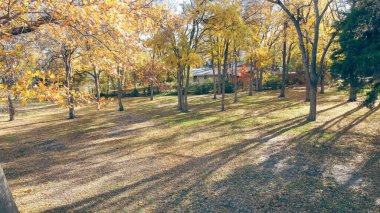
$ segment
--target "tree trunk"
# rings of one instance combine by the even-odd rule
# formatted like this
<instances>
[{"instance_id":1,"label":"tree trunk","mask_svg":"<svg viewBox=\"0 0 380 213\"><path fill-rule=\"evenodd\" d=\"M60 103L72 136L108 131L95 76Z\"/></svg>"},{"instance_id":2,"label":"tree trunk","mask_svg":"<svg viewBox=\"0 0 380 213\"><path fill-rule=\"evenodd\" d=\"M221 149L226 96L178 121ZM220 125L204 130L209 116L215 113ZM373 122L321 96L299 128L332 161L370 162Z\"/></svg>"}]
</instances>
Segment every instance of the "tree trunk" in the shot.
<instances>
[{"instance_id":1,"label":"tree trunk","mask_svg":"<svg viewBox=\"0 0 380 213\"><path fill-rule=\"evenodd\" d=\"M234 85L234 102L232 103L237 103L238 101L238 83L237 68L238 64L237 60L237 56L236 47L234 50L235 56L235 60L234 75L235 73L234 82L235 80Z\"/></svg>"},{"instance_id":2,"label":"tree trunk","mask_svg":"<svg viewBox=\"0 0 380 213\"><path fill-rule=\"evenodd\" d=\"M259 77L260 73L259 75L259 69L256 68L256 74L255 83L255 87L256 91L259 91Z\"/></svg>"},{"instance_id":3,"label":"tree trunk","mask_svg":"<svg viewBox=\"0 0 380 213\"><path fill-rule=\"evenodd\" d=\"M321 71L320 76L321 74L320 81L321 89L320 94L324 94L324 84L325 74L325 70L327 66L327 63L325 62L325 58L327 54L328 50L332 44L334 40L337 35L337 32L334 32L331 36L328 43L323 52L320 62L320 69Z\"/></svg>"},{"instance_id":4,"label":"tree trunk","mask_svg":"<svg viewBox=\"0 0 380 213\"><path fill-rule=\"evenodd\" d=\"M307 120L310 121L314 121L316 120L317 108L317 83L319 82L312 82L310 88L310 108L309 115Z\"/></svg>"},{"instance_id":5,"label":"tree trunk","mask_svg":"<svg viewBox=\"0 0 380 213\"><path fill-rule=\"evenodd\" d=\"M71 82L72 78L72 72L71 63L68 59L65 63L66 73L66 83L68 90L68 99L69 115L69 119L74 119L75 117L74 100L74 94L72 93L73 89L73 86Z\"/></svg>"},{"instance_id":6,"label":"tree trunk","mask_svg":"<svg viewBox=\"0 0 380 213\"><path fill-rule=\"evenodd\" d=\"M182 68L179 64L178 66L177 73L177 93L178 101L178 105L177 109L180 111L182 111L183 106L182 105L182 94L183 96L182 87L182 82L181 78Z\"/></svg>"},{"instance_id":7,"label":"tree trunk","mask_svg":"<svg viewBox=\"0 0 380 213\"><path fill-rule=\"evenodd\" d=\"M320 88L321 86L320 94L324 94L325 92L324 85L325 73L324 68L321 73L320 80Z\"/></svg>"},{"instance_id":8,"label":"tree trunk","mask_svg":"<svg viewBox=\"0 0 380 213\"><path fill-rule=\"evenodd\" d=\"M189 65L187 66L186 75L185 86L184 90L183 101L184 105L183 103L183 109L182 111L184 112L188 112L188 99L187 101L188 90L190 82L189 83L190 75L190 67Z\"/></svg>"},{"instance_id":9,"label":"tree trunk","mask_svg":"<svg viewBox=\"0 0 380 213\"><path fill-rule=\"evenodd\" d=\"M253 69L254 65L252 60L250 60L251 64L250 62L251 66L250 71L250 80L249 87L249 91L248 95L251 96L253 95L253 89L254 75L254 71Z\"/></svg>"},{"instance_id":10,"label":"tree trunk","mask_svg":"<svg viewBox=\"0 0 380 213\"><path fill-rule=\"evenodd\" d=\"M107 99L109 97L110 85L110 77L111 76L107 75L107 86L106 91Z\"/></svg>"},{"instance_id":11,"label":"tree trunk","mask_svg":"<svg viewBox=\"0 0 380 213\"><path fill-rule=\"evenodd\" d=\"M229 43L227 40L225 45L224 60L223 66L222 83L222 94L221 107L221 111L225 111L225 87L226 79L228 68L228 55Z\"/></svg>"},{"instance_id":12,"label":"tree trunk","mask_svg":"<svg viewBox=\"0 0 380 213\"><path fill-rule=\"evenodd\" d=\"M99 84L100 80L100 73L98 73L95 69L94 71L95 87L96 98L97 104L97 109L100 110L100 84L99 86L100 82Z\"/></svg>"},{"instance_id":13,"label":"tree trunk","mask_svg":"<svg viewBox=\"0 0 380 213\"><path fill-rule=\"evenodd\" d=\"M153 101L154 91L153 82L151 82L150 87L150 101Z\"/></svg>"},{"instance_id":14,"label":"tree trunk","mask_svg":"<svg viewBox=\"0 0 380 213\"><path fill-rule=\"evenodd\" d=\"M263 79L263 70L261 69L259 69L259 76L258 87L258 91L262 91L263 89L262 81Z\"/></svg>"},{"instance_id":15,"label":"tree trunk","mask_svg":"<svg viewBox=\"0 0 380 213\"><path fill-rule=\"evenodd\" d=\"M123 87L122 89L123 83L123 78L122 80L123 74L123 70L121 70L118 66L117 70L118 74L118 80L117 78L118 84L118 99L119 107L119 111L124 111L123 102L122 104L123 92Z\"/></svg>"},{"instance_id":16,"label":"tree trunk","mask_svg":"<svg viewBox=\"0 0 380 213\"><path fill-rule=\"evenodd\" d=\"M357 92L358 92L354 85L352 84L354 83L350 83L349 99L348 100L349 102L353 102L357 101Z\"/></svg>"},{"instance_id":17,"label":"tree trunk","mask_svg":"<svg viewBox=\"0 0 380 213\"><path fill-rule=\"evenodd\" d=\"M10 91L8 91L7 97L8 103L9 119L9 121L14 121L15 119L15 107L14 107Z\"/></svg>"},{"instance_id":18,"label":"tree trunk","mask_svg":"<svg viewBox=\"0 0 380 213\"><path fill-rule=\"evenodd\" d=\"M306 87L305 98L305 102L310 102L310 90L311 92L310 87L310 82L308 81L310 81L307 77L306 79Z\"/></svg>"},{"instance_id":19,"label":"tree trunk","mask_svg":"<svg viewBox=\"0 0 380 213\"><path fill-rule=\"evenodd\" d=\"M0 212L3 213L17 213L19 212L15 203L12 195L9 189L5 175L3 170L0 165Z\"/></svg>"},{"instance_id":20,"label":"tree trunk","mask_svg":"<svg viewBox=\"0 0 380 213\"><path fill-rule=\"evenodd\" d=\"M286 59L287 51L287 46L286 42L287 42L286 36L287 38L286 32L286 28L287 24L285 21L284 28L284 39L283 43L282 60L282 80L281 91L279 97L285 97L286 79L286 75L287 63Z\"/></svg>"},{"instance_id":21,"label":"tree trunk","mask_svg":"<svg viewBox=\"0 0 380 213\"><path fill-rule=\"evenodd\" d=\"M216 78L215 68L214 59L214 54L212 54L212 58L211 63L212 63L213 79L213 99L216 99L217 97Z\"/></svg>"},{"instance_id":22,"label":"tree trunk","mask_svg":"<svg viewBox=\"0 0 380 213\"><path fill-rule=\"evenodd\" d=\"M218 73L218 93L220 96L221 92L221 86L222 80L220 79L222 79L221 75L222 77L221 71L222 73L221 68L221 64L220 57L218 57L217 65Z\"/></svg>"}]
</instances>

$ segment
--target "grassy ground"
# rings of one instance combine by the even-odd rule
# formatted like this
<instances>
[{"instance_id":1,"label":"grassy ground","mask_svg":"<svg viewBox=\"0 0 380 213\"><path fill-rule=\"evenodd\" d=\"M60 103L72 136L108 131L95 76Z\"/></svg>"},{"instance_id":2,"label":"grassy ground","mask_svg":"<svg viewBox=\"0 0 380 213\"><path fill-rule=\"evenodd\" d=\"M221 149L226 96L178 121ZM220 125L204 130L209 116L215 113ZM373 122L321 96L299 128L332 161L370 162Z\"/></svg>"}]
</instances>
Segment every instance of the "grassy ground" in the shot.
<instances>
[{"instance_id":1,"label":"grassy ground","mask_svg":"<svg viewBox=\"0 0 380 213\"><path fill-rule=\"evenodd\" d=\"M210 95L190 97L190 112L186 114L176 111L176 97L158 97L153 101L143 98L129 98L124 100L126 112L117 112L115 105L99 112L92 107L82 108L77 111L78 119L66 120L66 110L45 104L33 104L19 109L18 120L12 123L6 122L6 115L0 113L0 159L19 208L25 212L103 212L125 211L130 212L368 212L380 212L380 114L378 108L371 110L359 107L359 103L347 103L345 94L330 91L319 98L318 122L306 123L308 104L303 102L304 90L290 90L286 99L277 99L277 92L263 92L247 98L243 93L238 104L228 104L226 112L219 112L219 100L213 100Z\"/></svg>"}]
</instances>

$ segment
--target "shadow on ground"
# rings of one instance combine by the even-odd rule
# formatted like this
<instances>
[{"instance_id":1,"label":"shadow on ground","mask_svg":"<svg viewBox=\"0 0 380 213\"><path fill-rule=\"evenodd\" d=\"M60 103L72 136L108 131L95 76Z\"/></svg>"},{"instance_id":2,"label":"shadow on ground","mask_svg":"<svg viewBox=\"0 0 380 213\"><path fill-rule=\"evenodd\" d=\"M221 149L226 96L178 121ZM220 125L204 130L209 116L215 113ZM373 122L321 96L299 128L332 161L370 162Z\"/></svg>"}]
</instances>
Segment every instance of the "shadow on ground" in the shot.
<instances>
[{"instance_id":1,"label":"shadow on ground","mask_svg":"<svg viewBox=\"0 0 380 213\"><path fill-rule=\"evenodd\" d=\"M278 99L274 93L265 93L251 97L243 97L238 104L230 105L227 112L218 112L219 103L208 96L191 97L191 113L185 114L176 112L175 105L171 105L175 98L162 97L153 102L139 99L128 99L126 112L114 112L110 109L98 112L90 109L81 110L79 119L72 121L59 119L55 116L32 121L28 128L16 130L19 125L1 127L3 131L8 131L15 136L0 134L0 139L7 142L0 145L1 161L5 163L4 167L19 206L31 212L91 212L102 211L205 212L367 212L380 210L379 145L380 141L379 108L370 110L351 103L347 103L332 94L320 98L318 122L306 123L307 104L303 103L298 91L291 91L288 99Z\"/></svg>"}]
</instances>

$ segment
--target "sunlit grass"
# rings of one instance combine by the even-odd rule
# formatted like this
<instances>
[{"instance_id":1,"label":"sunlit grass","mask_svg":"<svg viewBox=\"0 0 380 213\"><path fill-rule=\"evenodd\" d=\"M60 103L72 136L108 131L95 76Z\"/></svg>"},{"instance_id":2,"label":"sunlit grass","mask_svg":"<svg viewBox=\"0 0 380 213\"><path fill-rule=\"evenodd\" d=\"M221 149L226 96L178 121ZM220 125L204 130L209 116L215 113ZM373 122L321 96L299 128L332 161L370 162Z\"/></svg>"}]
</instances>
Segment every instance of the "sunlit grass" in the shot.
<instances>
[{"instance_id":1,"label":"sunlit grass","mask_svg":"<svg viewBox=\"0 0 380 213\"><path fill-rule=\"evenodd\" d=\"M145 97L124 99L125 112L118 112L116 104L99 111L92 105L77 109L77 120L67 120L67 110L43 103L35 103L25 106L18 106L17 121L6 122L7 114L0 114L0 158L18 205L25 212L52 211L56 212L87 211L169 212L174 211L209 212L233 211L266 212L306 211L313 209L336 212L349 211L375 211L380 207L374 203L380 187L377 171L379 167L378 152L380 125L380 116L377 108L372 110L359 107L360 103L347 103L345 94L331 89L324 95L319 97L317 122L306 122L309 106L304 100L304 91L289 90L287 99L278 98L278 91L256 93L251 97L241 92L238 104L232 104L232 95L227 95L226 112L220 112L220 98L213 100L211 95L189 96L189 113L178 112L176 108L177 97L173 96L158 96L152 101Z\"/></svg>"}]
</instances>

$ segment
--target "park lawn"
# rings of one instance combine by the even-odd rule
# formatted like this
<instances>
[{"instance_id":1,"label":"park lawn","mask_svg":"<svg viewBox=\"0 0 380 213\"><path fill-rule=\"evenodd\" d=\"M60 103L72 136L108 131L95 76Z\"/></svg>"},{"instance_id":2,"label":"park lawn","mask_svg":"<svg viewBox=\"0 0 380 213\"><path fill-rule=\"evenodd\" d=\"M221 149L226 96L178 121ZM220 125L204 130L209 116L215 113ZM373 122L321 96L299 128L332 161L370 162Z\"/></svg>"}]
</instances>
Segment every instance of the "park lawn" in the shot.
<instances>
[{"instance_id":1,"label":"park lawn","mask_svg":"<svg viewBox=\"0 0 380 213\"><path fill-rule=\"evenodd\" d=\"M261 92L249 97L242 93L238 104L232 104L232 95L228 95L227 110L220 113L220 99L214 100L208 95L189 97L190 113L179 113L176 109L176 96L157 96L153 102L145 98L124 98L125 112L118 112L116 104L100 111L92 107L83 107L77 110L77 120L67 120L66 110L50 104L33 104L19 107L16 122L5 122L7 114L0 114L0 159L17 204L22 212L233 212L380 212L380 115L378 107L372 110L360 107L360 103L346 103L346 96L331 89L319 97L317 122L307 123L308 104L303 102L305 91L289 89L287 99L277 98L279 91Z\"/></svg>"}]
</instances>

